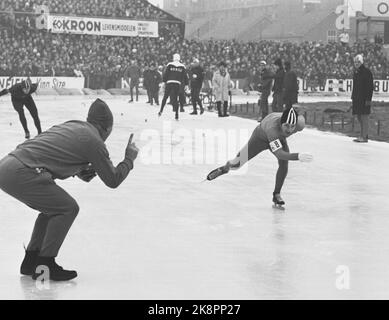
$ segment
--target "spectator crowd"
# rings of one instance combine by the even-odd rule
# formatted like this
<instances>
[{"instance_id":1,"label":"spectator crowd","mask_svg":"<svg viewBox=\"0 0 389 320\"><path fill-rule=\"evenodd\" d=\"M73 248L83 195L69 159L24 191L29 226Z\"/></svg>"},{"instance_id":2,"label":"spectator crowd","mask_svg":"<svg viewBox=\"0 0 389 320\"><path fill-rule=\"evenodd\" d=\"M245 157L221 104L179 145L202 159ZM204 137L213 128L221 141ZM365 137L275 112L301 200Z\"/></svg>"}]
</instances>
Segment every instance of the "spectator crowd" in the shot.
<instances>
[{"instance_id":1,"label":"spectator crowd","mask_svg":"<svg viewBox=\"0 0 389 320\"><path fill-rule=\"evenodd\" d=\"M78 75L91 76L120 77L131 60L136 60L138 65L143 67L152 63L164 65L171 60L173 53L180 53L183 63L189 64L195 56L204 67L207 75L211 75L218 62L226 61L231 78L248 78L250 83L259 83L259 62L264 60L270 62L278 58L284 61L291 61L297 76L319 84L324 83L326 78L351 78L353 69L353 57L357 54L363 54L366 63L376 79L385 79L389 76L388 64L382 45L365 41L345 45L338 42L323 43L319 42L304 42L300 43L267 41L251 42L207 40L203 41L183 39L180 25L170 20L171 16L143 0L71 0L67 1L53 0L0 0L0 76L24 75L53 76L73 76ZM119 17L159 20L160 38L91 36L87 35L55 34L45 30L37 30L29 15L24 15L19 12L33 12L36 5L50 5L50 11L65 14Z\"/></svg>"},{"instance_id":2,"label":"spectator crowd","mask_svg":"<svg viewBox=\"0 0 389 320\"><path fill-rule=\"evenodd\" d=\"M173 18L172 16L156 7L144 0L69 0L65 1L61 0L0 0L0 11L12 13L31 12L35 12L35 8L38 6L43 5L49 8L50 13L72 15L106 17L127 18L153 20L168 20Z\"/></svg>"}]
</instances>

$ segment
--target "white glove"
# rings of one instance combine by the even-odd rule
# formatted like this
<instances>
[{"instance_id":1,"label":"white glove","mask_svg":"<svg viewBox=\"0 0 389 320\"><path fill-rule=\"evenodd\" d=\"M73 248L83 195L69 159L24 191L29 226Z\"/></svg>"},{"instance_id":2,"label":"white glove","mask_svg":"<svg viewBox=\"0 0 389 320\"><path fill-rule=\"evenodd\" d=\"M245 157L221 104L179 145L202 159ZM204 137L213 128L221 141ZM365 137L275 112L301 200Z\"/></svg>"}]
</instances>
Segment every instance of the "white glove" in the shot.
<instances>
[{"instance_id":1,"label":"white glove","mask_svg":"<svg viewBox=\"0 0 389 320\"><path fill-rule=\"evenodd\" d=\"M313 161L313 156L309 153L299 153L298 156L298 160L302 162L309 162Z\"/></svg>"}]
</instances>

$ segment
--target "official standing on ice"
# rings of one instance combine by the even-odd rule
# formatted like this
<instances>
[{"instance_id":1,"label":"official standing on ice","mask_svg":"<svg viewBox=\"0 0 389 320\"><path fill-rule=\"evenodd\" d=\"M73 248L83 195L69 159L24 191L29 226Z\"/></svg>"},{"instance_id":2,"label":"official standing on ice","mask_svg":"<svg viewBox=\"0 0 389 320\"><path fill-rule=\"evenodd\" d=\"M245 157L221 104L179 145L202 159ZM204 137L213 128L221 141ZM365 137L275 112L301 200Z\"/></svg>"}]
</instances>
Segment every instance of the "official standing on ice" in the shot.
<instances>
[{"instance_id":1,"label":"official standing on ice","mask_svg":"<svg viewBox=\"0 0 389 320\"><path fill-rule=\"evenodd\" d=\"M130 86L130 92L131 98L128 102L130 103L134 101L133 98L133 91L135 87L136 99L136 101L138 101L139 91L139 80L141 75L141 71L135 60L131 60L131 64L125 71L125 77L129 78Z\"/></svg>"},{"instance_id":2,"label":"official standing on ice","mask_svg":"<svg viewBox=\"0 0 389 320\"><path fill-rule=\"evenodd\" d=\"M145 64L143 74L143 87L146 91L147 93L148 101L145 103L151 103L152 101L150 86L150 70L149 65Z\"/></svg>"},{"instance_id":3,"label":"official standing on ice","mask_svg":"<svg viewBox=\"0 0 389 320\"><path fill-rule=\"evenodd\" d=\"M230 115L227 113L228 107L229 92L231 88L232 90L231 80L230 76L227 70L227 64L223 61L219 63L219 69L215 71L212 80L213 94L215 95L216 103L217 108L219 117L227 117ZM223 111L222 108L222 103L223 105Z\"/></svg>"},{"instance_id":4,"label":"official standing on ice","mask_svg":"<svg viewBox=\"0 0 389 320\"><path fill-rule=\"evenodd\" d=\"M374 88L373 77L372 73L368 68L364 66L363 56L359 53L354 59L354 63L355 69L353 77L352 104L352 114L357 116L361 129L361 136L353 140L355 141L353 142L364 143L368 142L369 124L369 116L371 112L371 104Z\"/></svg>"},{"instance_id":5,"label":"official standing on ice","mask_svg":"<svg viewBox=\"0 0 389 320\"><path fill-rule=\"evenodd\" d=\"M274 65L275 65L277 69L274 75L274 82L272 90L273 91L272 110L274 112L283 112L283 85L285 72L283 67L282 60L278 58L278 59L275 60Z\"/></svg>"},{"instance_id":6,"label":"official standing on ice","mask_svg":"<svg viewBox=\"0 0 389 320\"><path fill-rule=\"evenodd\" d=\"M283 93L282 91L283 104L285 104L285 109L290 109L293 105L294 104L298 102L298 84L297 77L296 73L292 70L291 69L291 63L287 60L284 65L285 65L285 73L283 83Z\"/></svg>"},{"instance_id":7,"label":"official standing on ice","mask_svg":"<svg viewBox=\"0 0 389 320\"><path fill-rule=\"evenodd\" d=\"M260 60L260 75L261 81L260 79L259 91L261 92L261 96L259 101L258 102L258 106L259 104L261 114L260 115L258 119L258 121L260 121L268 115L269 111L268 97L269 97L271 91L273 79L273 75L271 71L267 68L267 64L266 61L262 60L261 62Z\"/></svg>"},{"instance_id":8,"label":"official standing on ice","mask_svg":"<svg viewBox=\"0 0 389 320\"><path fill-rule=\"evenodd\" d=\"M188 78L186 69L184 65L180 61L181 58L179 54L173 54L173 62L170 62L167 66L165 72L163 76L163 81L165 84L165 91L160 110L158 114L160 117L162 114L168 97L170 97L170 100L173 106L173 110L175 113L175 119L178 120L179 118L179 104L178 99L180 92L180 85L187 89L188 83Z\"/></svg>"},{"instance_id":9,"label":"official standing on ice","mask_svg":"<svg viewBox=\"0 0 389 320\"><path fill-rule=\"evenodd\" d=\"M37 266L47 266L51 280L60 281L70 280L78 276L76 271L65 270L56 263L55 259L68 232L79 211L79 207L75 199L55 183L55 179L63 180L76 175L87 183L97 175L109 188L117 188L125 179L134 166L134 162L138 153L138 149L132 141L132 134L129 140L123 161L115 168L111 161L105 143L112 130L113 122L113 116L108 106L103 100L97 99L91 106L88 113L87 121L71 121L55 126L33 139L26 141L0 161L0 188L7 193L40 213L36 221L20 270L23 275L29 275L36 279L41 275L37 273Z\"/></svg>"},{"instance_id":10,"label":"official standing on ice","mask_svg":"<svg viewBox=\"0 0 389 320\"><path fill-rule=\"evenodd\" d=\"M151 102L150 103L152 106L154 101L158 107L159 105L159 86L162 81L162 78L160 74L157 70L155 64L151 64L150 67L149 78L150 78L149 82L150 98Z\"/></svg>"},{"instance_id":11,"label":"official standing on ice","mask_svg":"<svg viewBox=\"0 0 389 320\"><path fill-rule=\"evenodd\" d=\"M201 89L203 84L204 78L205 73L204 70L200 64L199 60L197 58L193 59L192 65L189 72L190 77L191 99L193 107L193 111L190 115L197 115L197 105L199 106L200 110L200 114L204 114L204 110L200 96Z\"/></svg>"},{"instance_id":12,"label":"official standing on ice","mask_svg":"<svg viewBox=\"0 0 389 320\"><path fill-rule=\"evenodd\" d=\"M27 121L24 112L24 106L28 109L34 121L35 126L39 135L42 131L39 117L37 108L31 94L37 91L39 83L32 84L29 78L19 83L15 84L15 85L8 89L3 89L0 93L0 97L9 93L11 94L11 99L14 109L18 112L19 118L24 130L26 139L30 139L30 133L28 129Z\"/></svg>"}]
</instances>

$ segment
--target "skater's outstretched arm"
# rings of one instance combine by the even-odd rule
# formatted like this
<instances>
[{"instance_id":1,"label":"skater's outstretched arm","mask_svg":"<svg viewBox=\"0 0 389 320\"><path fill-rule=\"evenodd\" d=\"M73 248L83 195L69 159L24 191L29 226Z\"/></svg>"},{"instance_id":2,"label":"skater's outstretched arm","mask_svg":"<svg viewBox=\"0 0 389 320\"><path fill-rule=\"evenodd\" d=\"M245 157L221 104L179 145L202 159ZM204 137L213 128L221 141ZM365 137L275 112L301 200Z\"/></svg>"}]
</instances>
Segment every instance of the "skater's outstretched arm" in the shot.
<instances>
[{"instance_id":1,"label":"skater's outstretched arm","mask_svg":"<svg viewBox=\"0 0 389 320\"><path fill-rule=\"evenodd\" d=\"M277 159L281 160L290 161L295 161L299 160L298 157L298 153L290 153L285 151L281 149L278 150L272 153L277 157Z\"/></svg>"},{"instance_id":2,"label":"skater's outstretched arm","mask_svg":"<svg viewBox=\"0 0 389 320\"><path fill-rule=\"evenodd\" d=\"M9 93L9 90L7 89L2 89L4 90L0 91L0 96L1 96L5 95Z\"/></svg>"},{"instance_id":3,"label":"skater's outstretched arm","mask_svg":"<svg viewBox=\"0 0 389 320\"><path fill-rule=\"evenodd\" d=\"M298 161L298 160L302 162L310 162L313 160L313 156L309 153L304 152L296 153L291 153L287 152L282 149L277 149L276 151L272 151L272 153L278 158L276 159L287 161ZM272 143L277 144L277 140Z\"/></svg>"}]
</instances>

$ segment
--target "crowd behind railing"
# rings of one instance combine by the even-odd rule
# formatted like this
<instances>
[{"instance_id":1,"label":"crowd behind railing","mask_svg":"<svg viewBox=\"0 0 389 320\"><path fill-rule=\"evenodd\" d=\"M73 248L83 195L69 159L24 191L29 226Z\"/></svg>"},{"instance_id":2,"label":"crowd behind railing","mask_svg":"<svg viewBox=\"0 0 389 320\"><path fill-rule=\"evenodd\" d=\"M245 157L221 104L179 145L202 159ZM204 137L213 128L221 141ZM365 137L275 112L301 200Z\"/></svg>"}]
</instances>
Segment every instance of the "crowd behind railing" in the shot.
<instances>
[{"instance_id":1,"label":"crowd behind railing","mask_svg":"<svg viewBox=\"0 0 389 320\"><path fill-rule=\"evenodd\" d=\"M270 63L277 58L291 62L298 77L320 84L329 78L347 79L352 76L353 58L357 53L364 54L365 65L369 67L376 79L386 79L388 75L388 63L382 44L361 41L350 45L338 42L323 43L319 42L305 42L299 43L270 41L250 42L208 40L204 41L183 39L179 25L170 21L162 22L170 17L144 0L71 0L67 1L51 0L0 0L0 76L24 75L51 76L99 76L117 78L121 77L130 61L135 59L142 68L151 63L163 65L170 61L174 53L180 53L184 63L190 63L194 57L198 58L209 76L219 61L226 61L232 78L248 78L250 83L259 83L259 61L265 60ZM86 15L154 19L159 20L159 38L91 36L87 35L55 34L45 30L37 30L30 15L19 14L19 12L32 12L37 4L50 5L50 11L67 14L81 14Z\"/></svg>"},{"instance_id":2,"label":"crowd behind railing","mask_svg":"<svg viewBox=\"0 0 389 320\"><path fill-rule=\"evenodd\" d=\"M162 20L171 19L171 15L143 0L69 0L65 1L61 0L0 0L0 11L16 14L23 12L35 12L35 8L38 6L43 5L49 8L50 13L71 15L90 16L99 16L123 18L144 19L155 19Z\"/></svg>"}]
</instances>

